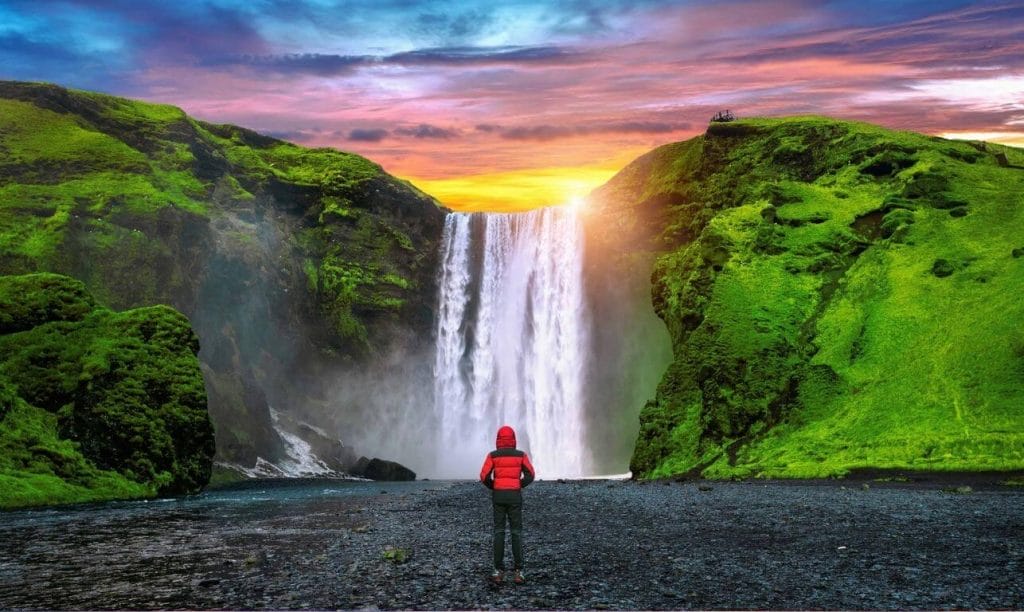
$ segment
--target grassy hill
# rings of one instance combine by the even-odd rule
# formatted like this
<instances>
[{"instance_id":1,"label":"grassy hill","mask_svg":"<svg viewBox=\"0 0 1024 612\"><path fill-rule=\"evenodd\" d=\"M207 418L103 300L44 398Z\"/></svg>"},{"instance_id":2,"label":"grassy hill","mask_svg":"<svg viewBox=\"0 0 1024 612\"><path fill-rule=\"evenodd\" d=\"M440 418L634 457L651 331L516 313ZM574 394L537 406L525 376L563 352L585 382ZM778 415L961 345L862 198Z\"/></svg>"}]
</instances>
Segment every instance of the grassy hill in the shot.
<instances>
[{"instance_id":1,"label":"grassy hill","mask_svg":"<svg viewBox=\"0 0 1024 612\"><path fill-rule=\"evenodd\" d=\"M434 200L362 157L330 149L308 149L229 125L213 125L189 117L181 109L37 83L0 82L0 274L55 272L81 279L98 303L116 310L168 303L189 316L198 334L220 458L251 466L258 456L272 461L282 456L282 443L272 426L269 405L287 413L330 402L332 397L324 383L343 365L364 364L430 335L435 293L435 261L445 213ZM362 407L350 407L356 419Z\"/></svg>"},{"instance_id":2,"label":"grassy hill","mask_svg":"<svg viewBox=\"0 0 1024 612\"><path fill-rule=\"evenodd\" d=\"M634 162L592 195L594 224L628 239L621 252L657 253L651 278L653 305L672 335L673 357L654 398L640 411L640 430L631 468L645 478L685 474L713 477L837 477L859 468L895 468L911 470L1024 470L1024 271L1024 151L980 142L960 142L818 117L713 122L703 136L658 148Z\"/></svg>"}]
</instances>

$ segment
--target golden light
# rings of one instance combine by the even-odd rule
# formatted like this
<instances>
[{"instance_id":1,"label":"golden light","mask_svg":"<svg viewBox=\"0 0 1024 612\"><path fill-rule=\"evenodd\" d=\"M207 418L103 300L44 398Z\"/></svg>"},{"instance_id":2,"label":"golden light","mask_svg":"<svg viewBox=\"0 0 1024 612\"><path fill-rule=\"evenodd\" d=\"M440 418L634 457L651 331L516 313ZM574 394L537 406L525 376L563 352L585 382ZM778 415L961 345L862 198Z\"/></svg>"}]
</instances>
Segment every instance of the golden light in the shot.
<instances>
[{"instance_id":1,"label":"golden light","mask_svg":"<svg viewBox=\"0 0 1024 612\"><path fill-rule=\"evenodd\" d=\"M1020 147L1024 147L1024 132L1003 131L1005 132L949 132L941 133L940 136L947 139L970 140L986 141L1011 146Z\"/></svg>"},{"instance_id":2,"label":"golden light","mask_svg":"<svg viewBox=\"0 0 1024 612\"><path fill-rule=\"evenodd\" d=\"M579 194L586 194L607 181L621 168L622 164L609 163L597 165L569 167L537 168L506 172L481 174L441 179L420 179L408 177L417 187L439 199L445 206L462 211L485 211L500 212L519 211L542 207L569 203L575 206L585 205L585 197Z\"/></svg>"},{"instance_id":3,"label":"golden light","mask_svg":"<svg viewBox=\"0 0 1024 612\"><path fill-rule=\"evenodd\" d=\"M576 211L581 211L585 207L586 203L586 198L583 196L577 194L570 197L566 204L567 206Z\"/></svg>"}]
</instances>

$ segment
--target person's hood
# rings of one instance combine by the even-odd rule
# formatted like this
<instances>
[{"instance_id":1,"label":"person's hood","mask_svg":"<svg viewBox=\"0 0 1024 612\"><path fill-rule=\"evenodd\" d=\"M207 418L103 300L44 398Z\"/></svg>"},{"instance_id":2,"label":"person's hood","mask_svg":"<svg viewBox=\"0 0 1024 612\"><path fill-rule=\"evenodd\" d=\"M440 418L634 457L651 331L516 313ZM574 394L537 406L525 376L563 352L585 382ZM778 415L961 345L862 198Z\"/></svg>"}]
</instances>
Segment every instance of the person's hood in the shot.
<instances>
[{"instance_id":1,"label":"person's hood","mask_svg":"<svg viewBox=\"0 0 1024 612\"><path fill-rule=\"evenodd\" d=\"M499 428L497 433L496 446L498 448L516 448L516 434L512 427L506 425Z\"/></svg>"}]
</instances>

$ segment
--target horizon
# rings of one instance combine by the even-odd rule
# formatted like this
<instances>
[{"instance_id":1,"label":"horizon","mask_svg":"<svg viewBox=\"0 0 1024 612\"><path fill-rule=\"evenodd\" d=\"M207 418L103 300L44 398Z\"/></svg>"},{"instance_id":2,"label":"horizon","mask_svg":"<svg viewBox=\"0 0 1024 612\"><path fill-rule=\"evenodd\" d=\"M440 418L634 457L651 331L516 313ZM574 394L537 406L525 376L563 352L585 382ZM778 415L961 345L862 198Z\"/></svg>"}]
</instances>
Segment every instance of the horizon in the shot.
<instances>
[{"instance_id":1,"label":"horizon","mask_svg":"<svg viewBox=\"0 0 1024 612\"><path fill-rule=\"evenodd\" d=\"M476 1L449 8L445 3L396 0L357 8L333 0L251 5L234 0L215 0L168 5L101 0L90 2L12 2L0 3L0 79L39 81L177 106L200 120L238 125L305 146L330 147L363 155L457 210L512 211L559 204L586 195L639 156L656 147L699 135L717 110L731 109L741 118L815 114L952 138L980 139L1024 146L1024 2L804 2L590 1L566 5L526 0L495 7Z\"/></svg>"}]
</instances>

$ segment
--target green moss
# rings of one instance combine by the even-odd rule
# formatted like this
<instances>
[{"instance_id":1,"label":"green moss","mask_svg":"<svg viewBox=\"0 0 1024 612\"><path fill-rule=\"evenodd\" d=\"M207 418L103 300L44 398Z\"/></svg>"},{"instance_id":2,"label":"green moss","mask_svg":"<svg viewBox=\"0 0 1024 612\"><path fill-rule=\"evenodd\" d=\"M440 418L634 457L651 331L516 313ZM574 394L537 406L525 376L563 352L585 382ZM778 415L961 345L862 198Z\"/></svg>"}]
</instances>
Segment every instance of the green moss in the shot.
<instances>
[{"instance_id":1,"label":"green moss","mask_svg":"<svg viewBox=\"0 0 1024 612\"><path fill-rule=\"evenodd\" d=\"M156 494L155 486L134 481L115 471L98 469L81 454L77 444L58 435L57 416L43 410L30 406L18 398L0 423L0 500L0 508L7 508L51 504L150 497Z\"/></svg>"},{"instance_id":2,"label":"green moss","mask_svg":"<svg viewBox=\"0 0 1024 612\"><path fill-rule=\"evenodd\" d=\"M1024 403L1024 352L1013 347L1024 313L1015 289L1024 281L1024 269L1011 256L1024 225L1024 176L973 147L862 124L810 117L787 119L756 119L712 126L704 137L661 148L641 159L603 189L652 218L664 218L661 242L667 250L654 265L654 306L672 334L675 360L641 417L641 432L631 466L637 475L657 478L696 470L707 477L831 477L864 467L922 470L1010 470L1024 467L1024 433L1016 407Z\"/></svg>"},{"instance_id":3,"label":"green moss","mask_svg":"<svg viewBox=\"0 0 1024 612\"><path fill-rule=\"evenodd\" d=\"M81 90L71 90L78 95L98 103L103 109L103 114L112 119L135 123L164 124L183 121L187 116L180 108L170 105L139 101L93 92Z\"/></svg>"},{"instance_id":4,"label":"green moss","mask_svg":"<svg viewBox=\"0 0 1024 612\"><path fill-rule=\"evenodd\" d=\"M18 277L0 277L0 364L0 404L5 405L3 434L0 438L0 474L10 487L1 498L4 506L189 492L197 490L208 480L213 449L212 427L206 412L206 393L196 356L199 344L186 318L165 305L115 313L96 306L80 282L49 273Z\"/></svg>"},{"instance_id":5,"label":"green moss","mask_svg":"<svg viewBox=\"0 0 1024 612\"><path fill-rule=\"evenodd\" d=\"M0 334L6 334L28 330L45 323L59 321L81 321L97 307L81 282L61 275L41 273L16 277L9 277L0 282Z\"/></svg>"},{"instance_id":6,"label":"green moss","mask_svg":"<svg viewBox=\"0 0 1024 612\"><path fill-rule=\"evenodd\" d=\"M0 163L0 177L16 176L21 180L29 178L42 182L52 182L58 177L63 178L72 173L80 174L107 169L113 169L130 172L144 169L147 164L146 156L123 142L90 127L75 116L41 109L32 104L16 100L0 99L0 131L3 135L4 154Z\"/></svg>"}]
</instances>

